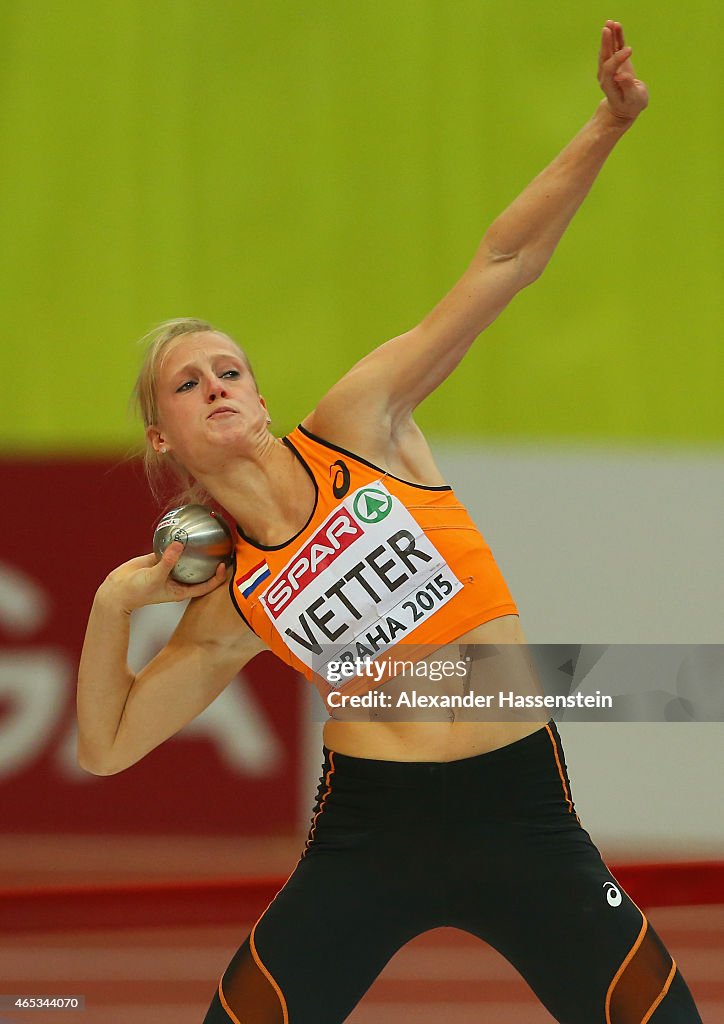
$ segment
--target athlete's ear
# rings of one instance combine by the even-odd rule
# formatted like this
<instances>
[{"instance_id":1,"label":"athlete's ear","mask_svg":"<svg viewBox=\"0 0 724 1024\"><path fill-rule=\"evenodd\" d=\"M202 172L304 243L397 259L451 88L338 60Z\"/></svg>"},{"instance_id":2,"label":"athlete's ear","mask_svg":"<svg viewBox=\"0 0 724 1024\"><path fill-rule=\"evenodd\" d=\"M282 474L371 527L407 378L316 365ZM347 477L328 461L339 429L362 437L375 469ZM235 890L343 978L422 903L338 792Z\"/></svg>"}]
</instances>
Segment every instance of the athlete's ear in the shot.
<instances>
[{"instance_id":1,"label":"athlete's ear","mask_svg":"<svg viewBox=\"0 0 724 1024\"><path fill-rule=\"evenodd\" d=\"M146 436L149 443L157 454L166 454L169 450L168 444L159 428L154 425L149 425L146 429Z\"/></svg>"},{"instance_id":2,"label":"athlete's ear","mask_svg":"<svg viewBox=\"0 0 724 1024\"><path fill-rule=\"evenodd\" d=\"M271 419L266 402L263 396L259 395L260 404L261 404L266 413L266 421L267 425L271 423Z\"/></svg>"}]
</instances>

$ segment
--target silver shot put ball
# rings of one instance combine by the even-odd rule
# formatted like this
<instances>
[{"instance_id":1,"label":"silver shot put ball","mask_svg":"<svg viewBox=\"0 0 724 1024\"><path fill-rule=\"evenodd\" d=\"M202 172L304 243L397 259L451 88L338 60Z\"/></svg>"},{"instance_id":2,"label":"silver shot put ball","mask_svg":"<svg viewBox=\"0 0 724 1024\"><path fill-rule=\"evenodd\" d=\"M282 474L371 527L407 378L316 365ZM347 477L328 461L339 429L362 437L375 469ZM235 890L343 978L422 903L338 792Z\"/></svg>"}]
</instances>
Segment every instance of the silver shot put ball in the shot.
<instances>
[{"instance_id":1,"label":"silver shot put ball","mask_svg":"<svg viewBox=\"0 0 724 1024\"><path fill-rule=\"evenodd\" d=\"M167 547L176 540L185 543L184 551L170 574L174 580L187 584L197 584L209 580L214 574L220 561L228 567L232 564L233 542L231 532L224 518L205 505L189 504L166 512L156 528L153 539L153 549L159 559Z\"/></svg>"}]
</instances>

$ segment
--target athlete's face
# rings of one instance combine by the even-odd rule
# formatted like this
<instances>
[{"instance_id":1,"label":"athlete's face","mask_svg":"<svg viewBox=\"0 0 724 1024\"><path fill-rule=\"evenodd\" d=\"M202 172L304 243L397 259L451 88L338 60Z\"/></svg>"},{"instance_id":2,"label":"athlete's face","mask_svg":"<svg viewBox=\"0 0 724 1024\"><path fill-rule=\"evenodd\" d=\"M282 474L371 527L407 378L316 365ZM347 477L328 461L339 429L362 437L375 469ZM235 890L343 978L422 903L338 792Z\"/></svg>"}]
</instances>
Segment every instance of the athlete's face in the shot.
<instances>
[{"instance_id":1,"label":"athlete's face","mask_svg":"<svg viewBox=\"0 0 724 1024\"><path fill-rule=\"evenodd\" d=\"M166 349L160 363L157 381L157 404L160 422L146 429L149 441L157 451L172 452L181 463L190 469L209 452L209 445L215 447L251 443L265 432L269 421L265 401L259 394L248 366L239 348L227 338L210 332L182 335Z\"/></svg>"}]
</instances>

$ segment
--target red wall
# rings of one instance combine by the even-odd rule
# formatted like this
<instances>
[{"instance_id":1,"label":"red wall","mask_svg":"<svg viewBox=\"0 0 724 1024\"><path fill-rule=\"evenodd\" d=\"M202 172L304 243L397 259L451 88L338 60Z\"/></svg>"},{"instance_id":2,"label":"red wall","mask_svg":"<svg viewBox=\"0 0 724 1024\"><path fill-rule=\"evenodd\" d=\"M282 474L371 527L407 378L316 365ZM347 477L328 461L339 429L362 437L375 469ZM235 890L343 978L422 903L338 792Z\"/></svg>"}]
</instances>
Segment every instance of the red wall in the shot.
<instances>
[{"instance_id":1,"label":"red wall","mask_svg":"<svg viewBox=\"0 0 724 1024\"><path fill-rule=\"evenodd\" d=\"M159 832L233 834L292 830L296 825L303 681L269 654L260 655L206 713L137 764L115 776L96 777L80 769L75 760L75 691L77 667L87 616L97 587L110 570L130 557L150 551L153 527L160 512L153 504L137 464L92 460L60 461L0 461L4 499L0 503L0 803L4 830L29 832ZM181 607L161 606L134 614L141 617L146 644L162 643L169 627L163 616L181 612Z\"/></svg>"}]
</instances>

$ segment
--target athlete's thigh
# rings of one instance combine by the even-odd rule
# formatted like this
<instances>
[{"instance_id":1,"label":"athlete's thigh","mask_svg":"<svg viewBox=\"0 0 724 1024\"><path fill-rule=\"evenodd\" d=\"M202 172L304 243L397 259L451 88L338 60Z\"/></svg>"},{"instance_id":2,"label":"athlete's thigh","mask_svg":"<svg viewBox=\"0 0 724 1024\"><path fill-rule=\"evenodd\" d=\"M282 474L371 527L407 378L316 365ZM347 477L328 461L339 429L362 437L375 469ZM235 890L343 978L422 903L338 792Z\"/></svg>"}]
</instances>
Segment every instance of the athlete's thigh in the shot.
<instances>
[{"instance_id":1,"label":"athlete's thigh","mask_svg":"<svg viewBox=\"0 0 724 1024\"><path fill-rule=\"evenodd\" d=\"M291 877L269 906L224 971L204 1024L338 1024L346 1018L393 954L423 928L404 881L404 872L378 873L376 862L361 850L351 851L314 848L302 859Z\"/></svg>"},{"instance_id":2,"label":"athlete's thigh","mask_svg":"<svg viewBox=\"0 0 724 1024\"><path fill-rule=\"evenodd\" d=\"M670 1024L700 1024L700 1017L667 949L642 913L611 874L584 829L571 821L571 828L546 835L522 836L504 863L499 862L497 887L489 889L478 907L479 923L472 930L491 943L515 966L556 1020L564 1024Z\"/></svg>"}]
</instances>

